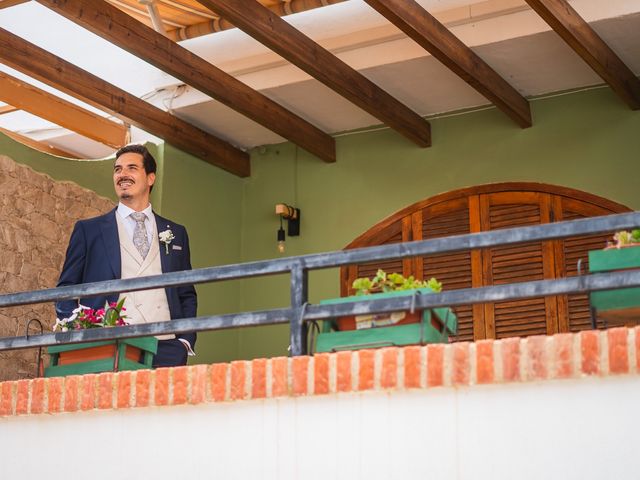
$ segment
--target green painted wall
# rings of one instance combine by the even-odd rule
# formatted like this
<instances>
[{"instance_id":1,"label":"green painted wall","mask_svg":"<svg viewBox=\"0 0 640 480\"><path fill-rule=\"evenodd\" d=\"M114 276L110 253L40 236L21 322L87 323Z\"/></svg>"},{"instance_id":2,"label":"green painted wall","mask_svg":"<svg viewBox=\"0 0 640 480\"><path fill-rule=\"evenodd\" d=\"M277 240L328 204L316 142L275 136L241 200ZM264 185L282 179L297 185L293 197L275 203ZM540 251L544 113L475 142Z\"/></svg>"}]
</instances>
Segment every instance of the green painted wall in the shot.
<instances>
[{"instance_id":1,"label":"green painted wall","mask_svg":"<svg viewBox=\"0 0 640 480\"><path fill-rule=\"evenodd\" d=\"M242 201L242 179L210 165L165 143L162 177L162 215L186 226L190 239L191 255L193 269L240 262L240 244ZM236 312L240 310L239 297L239 281L198 285L198 315ZM196 363L209 363L238 357L238 331L231 330L215 332L202 332L198 336Z\"/></svg>"},{"instance_id":2,"label":"green painted wall","mask_svg":"<svg viewBox=\"0 0 640 480\"><path fill-rule=\"evenodd\" d=\"M640 112L633 112L605 87L593 90L531 101L534 127L522 130L495 108L432 120L433 147L425 149L418 148L390 129L337 137L338 161L334 164L326 164L288 143L255 150L252 159L252 175L244 184L244 221L242 233L242 261L276 257L275 238L278 223L273 211L275 203L286 202L302 209L301 237L287 239L287 254L294 255L340 249L373 225L404 207L442 192L479 184L508 181L534 181L566 186L600 195L640 210L637 180L640 175ZM284 354L288 340L287 327L242 329L239 340L239 355L244 358ZM243 310L271 308L289 304L287 278L247 280L243 290L252 293L241 298ZM338 295L338 271L315 272L310 279L310 302Z\"/></svg>"}]
</instances>

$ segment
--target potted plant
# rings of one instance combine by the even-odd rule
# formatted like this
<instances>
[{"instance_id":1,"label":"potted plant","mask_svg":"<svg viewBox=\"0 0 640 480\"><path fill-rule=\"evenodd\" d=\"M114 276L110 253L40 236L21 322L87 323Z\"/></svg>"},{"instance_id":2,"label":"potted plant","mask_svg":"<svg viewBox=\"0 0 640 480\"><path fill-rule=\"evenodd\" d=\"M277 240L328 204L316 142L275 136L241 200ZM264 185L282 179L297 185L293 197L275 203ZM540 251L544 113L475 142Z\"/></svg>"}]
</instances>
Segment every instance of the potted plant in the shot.
<instances>
[{"instance_id":1,"label":"potted plant","mask_svg":"<svg viewBox=\"0 0 640 480\"><path fill-rule=\"evenodd\" d=\"M406 311L341 317L332 322L325 322L323 332L319 334L316 344L316 351L334 351L344 349L354 349L390 345L403 345L448 342L448 334L455 334L457 330L457 319L451 308L436 308L427 310ZM352 285L356 295L342 298L323 300L321 304L334 304L358 301L367 301L393 297L429 294L442 291L442 284L434 278L427 281L416 280L413 276L407 278L397 273L388 274L382 270L378 270L376 276L371 279L365 277L356 279Z\"/></svg>"},{"instance_id":2,"label":"potted plant","mask_svg":"<svg viewBox=\"0 0 640 480\"><path fill-rule=\"evenodd\" d=\"M594 316L602 319L609 325L634 325L640 322L640 287L593 292L589 295ZM608 243L607 247L602 250L589 251L589 272L593 273L640 268L640 248L634 248L640 246L640 230L633 230L632 232L626 231L617 232L613 237L613 241Z\"/></svg>"},{"instance_id":3,"label":"potted plant","mask_svg":"<svg viewBox=\"0 0 640 480\"><path fill-rule=\"evenodd\" d=\"M119 340L110 340L48 347L51 365L44 370L45 377L63 376L67 375L151 368L153 356L157 351L157 340L154 336ZM127 325L123 298L117 303L111 303L104 308L95 310L81 305L73 311L71 317L64 319L57 319L53 330L63 332L91 328L111 327Z\"/></svg>"}]
</instances>

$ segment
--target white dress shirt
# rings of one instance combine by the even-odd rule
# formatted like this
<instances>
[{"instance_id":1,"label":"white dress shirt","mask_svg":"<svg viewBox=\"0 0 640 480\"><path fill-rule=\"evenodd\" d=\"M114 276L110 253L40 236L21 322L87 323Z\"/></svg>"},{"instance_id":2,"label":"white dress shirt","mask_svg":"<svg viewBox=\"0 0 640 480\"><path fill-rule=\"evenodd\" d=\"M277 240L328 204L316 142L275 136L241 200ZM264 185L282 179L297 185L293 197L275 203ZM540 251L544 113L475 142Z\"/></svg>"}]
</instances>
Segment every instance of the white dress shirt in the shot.
<instances>
[{"instance_id":1,"label":"white dress shirt","mask_svg":"<svg viewBox=\"0 0 640 480\"><path fill-rule=\"evenodd\" d=\"M136 211L119 202L116 212L122 219L128 236L133 242L133 239L136 222L130 215ZM147 237L149 241L149 246L153 240L153 233L156 228L155 221L156 223L155 216L153 213L151 203L140 213L144 213L146 217L144 224L147 233ZM180 338L179 339L186 347L189 356L195 356L195 353L187 340Z\"/></svg>"}]
</instances>

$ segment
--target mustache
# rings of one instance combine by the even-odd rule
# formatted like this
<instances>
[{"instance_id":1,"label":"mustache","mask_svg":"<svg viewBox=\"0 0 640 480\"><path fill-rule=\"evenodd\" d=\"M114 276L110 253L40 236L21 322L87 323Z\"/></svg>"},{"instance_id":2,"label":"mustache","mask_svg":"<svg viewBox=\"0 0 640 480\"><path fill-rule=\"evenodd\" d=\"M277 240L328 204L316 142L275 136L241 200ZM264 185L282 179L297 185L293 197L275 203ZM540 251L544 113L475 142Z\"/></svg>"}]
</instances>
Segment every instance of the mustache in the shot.
<instances>
[{"instance_id":1,"label":"mustache","mask_svg":"<svg viewBox=\"0 0 640 480\"><path fill-rule=\"evenodd\" d=\"M129 177L120 177L122 178L118 179L117 184L120 185L120 183L124 181L128 181L134 183L135 183L135 180L133 178Z\"/></svg>"}]
</instances>

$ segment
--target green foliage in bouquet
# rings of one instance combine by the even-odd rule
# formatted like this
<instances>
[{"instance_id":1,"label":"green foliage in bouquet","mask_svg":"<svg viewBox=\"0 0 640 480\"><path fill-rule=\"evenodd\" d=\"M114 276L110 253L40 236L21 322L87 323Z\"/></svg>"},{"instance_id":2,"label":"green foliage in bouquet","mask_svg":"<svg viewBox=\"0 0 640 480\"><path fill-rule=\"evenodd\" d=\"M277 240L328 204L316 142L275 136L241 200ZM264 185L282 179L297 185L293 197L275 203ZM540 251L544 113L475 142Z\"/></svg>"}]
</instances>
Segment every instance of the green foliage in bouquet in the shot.
<instances>
[{"instance_id":1,"label":"green foliage in bouquet","mask_svg":"<svg viewBox=\"0 0 640 480\"><path fill-rule=\"evenodd\" d=\"M619 248L622 246L628 245L639 244L640 242L640 229L635 229L632 231L620 231L616 233L613 237L613 244L609 245L610 249L612 247Z\"/></svg>"},{"instance_id":2,"label":"green foliage in bouquet","mask_svg":"<svg viewBox=\"0 0 640 480\"><path fill-rule=\"evenodd\" d=\"M442 283L433 278L427 281L416 280L412 275L406 278L401 274L395 273L388 274L379 268L375 277L372 279L365 277L358 278L353 282L352 286L357 296L383 292L389 292L423 288L427 287L436 292L442 291Z\"/></svg>"}]
</instances>

